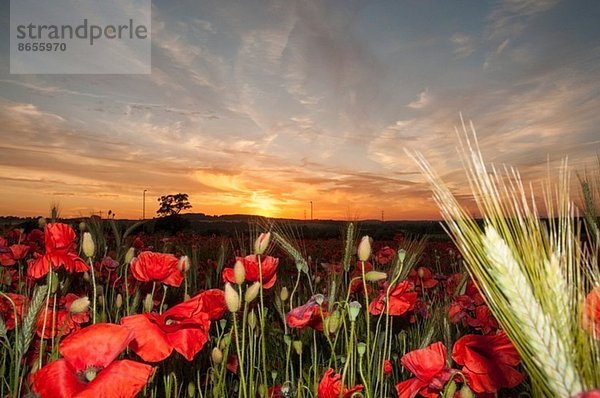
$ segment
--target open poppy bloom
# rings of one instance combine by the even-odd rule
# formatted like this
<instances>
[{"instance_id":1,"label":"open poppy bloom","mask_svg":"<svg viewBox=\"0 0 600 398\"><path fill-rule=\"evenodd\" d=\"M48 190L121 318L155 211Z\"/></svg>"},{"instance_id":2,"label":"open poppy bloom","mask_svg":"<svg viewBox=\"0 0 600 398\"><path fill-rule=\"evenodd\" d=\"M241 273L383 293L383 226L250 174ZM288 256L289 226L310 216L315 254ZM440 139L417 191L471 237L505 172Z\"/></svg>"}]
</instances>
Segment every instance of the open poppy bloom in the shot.
<instances>
[{"instance_id":1,"label":"open poppy bloom","mask_svg":"<svg viewBox=\"0 0 600 398\"><path fill-rule=\"evenodd\" d=\"M99 323L80 330L63 340L58 348L62 358L48 364L32 375L32 389L43 398L65 398L69 397L84 398L108 397L115 398L134 398L147 382L154 369L148 365L129 360L115 360L118 356L128 345L132 337L130 331L121 326L112 324Z\"/></svg>"},{"instance_id":2,"label":"open poppy bloom","mask_svg":"<svg viewBox=\"0 0 600 398\"><path fill-rule=\"evenodd\" d=\"M184 356L188 361L192 361L194 356L200 351L208 340L211 320L217 320L221 318L226 310L226 306L223 291L216 289L212 289L199 294L189 300L175 306L160 314L150 313L129 316L121 319L121 324L133 333L133 339L130 346L133 351L146 361L151 362L157 362L166 358L175 350Z\"/></svg>"},{"instance_id":3,"label":"open poppy bloom","mask_svg":"<svg viewBox=\"0 0 600 398\"><path fill-rule=\"evenodd\" d=\"M512 388L523 382L524 376L514 368L520 361L520 356L504 332L502 331L497 334L484 336L471 334L461 337L454 345L452 357L456 363L463 366L462 371L470 388L477 393L495 393L502 388Z\"/></svg>"},{"instance_id":4,"label":"open poppy bloom","mask_svg":"<svg viewBox=\"0 0 600 398\"><path fill-rule=\"evenodd\" d=\"M263 289L270 289L275 283L277 278L276 271L279 263L279 259L274 257L261 255L260 258L260 262L262 270L262 283ZM251 282L261 281L260 280L259 260L257 255L251 255L244 257L238 257L235 259L243 263L245 271L245 280ZM235 283L234 272L232 267L223 269L222 277L224 282Z\"/></svg>"},{"instance_id":5,"label":"open poppy bloom","mask_svg":"<svg viewBox=\"0 0 600 398\"><path fill-rule=\"evenodd\" d=\"M69 272L84 272L89 270L88 265L74 252L76 235L72 228L65 224L61 223L50 223L46 225L44 234L45 254L42 255L36 254L35 258L29 261L28 272L28 276L33 278L38 279L44 276L50 271L51 267L55 270L62 267Z\"/></svg>"},{"instance_id":6,"label":"open poppy bloom","mask_svg":"<svg viewBox=\"0 0 600 398\"><path fill-rule=\"evenodd\" d=\"M363 385L357 385L349 389L341 385L341 375L335 373L333 369L328 369L325 373L319 384L318 389L318 398L339 398L341 392L343 398L349 398L356 392L361 392L363 389Z\"/></svg>"},{"instance_id":7,"label":"open poppy bloom","mask_svg":"<svg viewBox=\"0 0 600 398\"><path fill-rule=\"evenodd\" d=\"M20 324L25 309L29 303L29 298L25 296L19 294L11 293L6 293L6 296L11 299L13 304L5 297L0 295L0 315L4 321L6 329L10 330L14 329L16 324ZM16 312L16 318L15 320L15 310Z\"/></svg>"},{"instance_id":8,"label":"open poppy bloom","mask_svg":"<svg viewBox=\"0 0 600 398\"><path fill-rule=\"evenodd\" d=\"M403 356L401 360L402 365L412 372L415 376L396 385L397 394L401 398L412 398L418 395L429 398L438 397L440 392L448 381L456 371L448 368L446 364L446 348L440 341L425 348L412 351Z\"/></svg>"},{"instance_id":9,"label":"open poppy bloom","mask_svg":"<svg viewBox=\"0 0 600 398\"><path fill-rule=\"evenodd\" d=\"M398 316L405 313L413 308L417 299L417 293L413 291L413 284L407 280L404 280L396 285L390 292L389 299L389 307L388 314ZM371 303L369 307L370 314L378 315L386 310L386 294L387 288L384 288L376 298Z\"/></svg>"},{"instance_id":10,"label":"open poppy bloom","mask_svg":"<svg viewBox=\"0 0 600 398\"><path fill-rule=\"evenodd\" d=\"M160 282L170 286L179 287L183 281L184 277L182 272L177 268L178 260L173 254L158 253L146 251L140 253L137 257L132 260L130 267L132 275L139 281L144 282Z\"/></svg>"},{"instance_id":11,"label":"open poppy bloom","mask_svg":"<svg viewBox=\"0 0 600 398\"><path fill-rule=\"evenodd\" d=\"M286 315L286 321L291 328L303 329L307 327L310 327L316 330L323 331L323 321L328 315L325 309L327 304L322 295L313 295L306 304L294 308ZM322 302L321 307L317 302L317 296L319 296Z\"/></svg>"}]
</instances>

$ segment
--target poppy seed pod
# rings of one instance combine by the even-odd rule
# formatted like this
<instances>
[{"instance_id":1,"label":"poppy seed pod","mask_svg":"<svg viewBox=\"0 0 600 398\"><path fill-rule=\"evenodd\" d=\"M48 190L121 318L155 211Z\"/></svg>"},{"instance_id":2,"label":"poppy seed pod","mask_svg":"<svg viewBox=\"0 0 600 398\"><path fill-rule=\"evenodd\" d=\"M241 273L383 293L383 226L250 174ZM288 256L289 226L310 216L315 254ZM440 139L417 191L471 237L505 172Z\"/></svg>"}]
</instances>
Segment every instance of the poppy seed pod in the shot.
<instances>
[{"instance_id":1,"label":"poppy seed pod","mask_svg":"<svg viewBox=\"0 0 600 398\"><path fill-rule=\"evenodd\" d=\"M264 253L266 250L270 242L270 239L271 233L269 232L265 233L261 233L259 237L257 238L255 242L254 247L255 254L259 255Z\"/></svg>"},{"instance_id":2,"label":"poppy seed pod","mask_svg":"<svg viewBox=\"0 0 600 398\"><path fill-rule=\"evenodd\" d=\"M371 254L371 241L370 237L366 235L367 236L363 236L357 250L359 260L362 261L367 261L369 258Z\"/></svg>"},{"instance_id":3,"label":"poppy seed pod","mask_svg":"<svg viewBox=\"0 0 600 398\"><path fill-rule=\"evenodd\" d=\"M406 255L406 250L402 249L401 249L399 250L398 251L398 258L401 263L403 263L405 259Z\"/></svg>"},{"instance_id":4,"label":"poppy seed pod","mask_svg":"<svg viewBox=\"0 0 600 398\"><path fill-rule=\"evenodd\" d=\"M360 313L361 305L358 301L353 301L348 304L348 312L349 318L351 322L354 322Z\"/></svg>"},{"instance_id":5,"label":"poppy seed pod","mask_svg":"<svg viewBox=\"0 0 600 398\"><path fill-rule=\"evenodd\" d=\"M365 354L366 350L366 344L363 342L359 342L357 345L357 350L359 357L361 357Z\"/></svg>"},{"instance_id":6,"label":"poppy seed pod","mask_svg":"<svg viewBox=\"0 0 600 398\"><path fill-rule=\"evenodd\" d=\"M260 282L255 282L246 290L245 295L245 302L250 303L254 300L255 300L258 295L260 291L260 286L261 286Z\"/></svg>"},{"instance_id":7,"label":"poppy seed pod","mask_svg":"<svg viewBox=\"0 0 600 398\"><path fill-rule=\"evenodd\" d=\"M95 250L95 245L92 236L89 232L84 232L83 237L82 247L83 251L86 256L86 257L91 258L94 256Z\"/></svg>"},{"instance_id":8,"label":"poppy seed pod","mask_svg":"<svg viewBox=\"0 0 600 398\"><path fill-rule=\"evenodd\" d=\"M230 312L234 313L238 311L240 307L240 299L238 294L229 282L225 286L225 299L227 307Z\"/></svg>"},{"instance_id":9,"label":"poppy seed pod","mask_svg":"<svg viewBox=\"0 0 600 398\"><path fill-rule=\"evenodd\" d=\"M243 265L242 261L238 260L237 260L234 266L234 279L236 284L240 285L244 283L245 279L245 274L246 274L244 265Z\"/></svg>"}]
</instances>

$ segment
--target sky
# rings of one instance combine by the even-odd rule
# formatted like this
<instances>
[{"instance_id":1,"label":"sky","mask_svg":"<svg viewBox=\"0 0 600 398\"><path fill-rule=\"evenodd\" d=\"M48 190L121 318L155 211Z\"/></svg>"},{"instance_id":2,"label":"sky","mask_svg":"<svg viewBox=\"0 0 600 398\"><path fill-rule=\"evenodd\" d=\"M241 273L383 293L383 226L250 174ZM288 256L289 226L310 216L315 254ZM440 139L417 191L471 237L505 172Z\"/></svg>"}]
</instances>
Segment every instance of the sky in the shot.
<instances>
[{"instance_id":1,"label":"sky","mask_svg":"<svg viewBox=\"0 0 600 398\"><path fill-rule=\"evenodd\" d=\"M154 215L159 195L187 192L194 211L213 215L243 213L273 217L310 218L311 200L315 219L383 218L388 219L439 219L439 213L423 176L404 150L420 151L459 196L469 189L457 150L456 126L460 126L460 115L474 123L484 157L491 163L516 166L526 181L538 182L567 155L574 171L597 168L600 139L600 4L593 0L415 1L303 0L299 1L241 1L153 0L152 5L152 74L144 75L9 75L9 40L0 43L0 215L46 216L52 204L59 204L62 216L87 216L113 210L118 218L142 218L142 191L146 190L146 217ZM0 8L4 38L9 17L8 1Z\"/></svg>"}]
</instances>

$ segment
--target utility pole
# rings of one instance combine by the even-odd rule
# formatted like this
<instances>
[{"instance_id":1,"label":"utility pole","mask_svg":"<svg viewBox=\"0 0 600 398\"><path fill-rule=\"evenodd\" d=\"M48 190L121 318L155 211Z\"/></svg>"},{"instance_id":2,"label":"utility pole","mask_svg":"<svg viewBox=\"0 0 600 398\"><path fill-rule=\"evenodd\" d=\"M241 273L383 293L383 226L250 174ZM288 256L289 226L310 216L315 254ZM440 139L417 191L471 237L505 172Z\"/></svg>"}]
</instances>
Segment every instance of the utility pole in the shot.
<instances>
[{"instance_id":1,"label":"utility pole","mask_svg":"<svg viewBox=\"0 0 600 398\"><path fill-rule=\"evenodd\" d=\"M310 218L312 222L313 219L313 201L310 201Z\"/></svg>"},{"instance_id":2,"label":"utility pole","mask_svg":"<svg viewBox=\"0 0 600 398\"><path fill-rule=\"evenodd\" d=\"M384 212L382 209L381 214L381 221L384 222Z\"/></svg>"},{"instance_id":3,"label":"utility pole","mask_svg":"<svg viewBox=\"0 0 600 398\"><path fill-rule=\"evenodd\" d=\"M143 191L143 220L145 220L145 204L146 206L145 199L147 190L145 188Z\"/></svg>"}]
</instances>

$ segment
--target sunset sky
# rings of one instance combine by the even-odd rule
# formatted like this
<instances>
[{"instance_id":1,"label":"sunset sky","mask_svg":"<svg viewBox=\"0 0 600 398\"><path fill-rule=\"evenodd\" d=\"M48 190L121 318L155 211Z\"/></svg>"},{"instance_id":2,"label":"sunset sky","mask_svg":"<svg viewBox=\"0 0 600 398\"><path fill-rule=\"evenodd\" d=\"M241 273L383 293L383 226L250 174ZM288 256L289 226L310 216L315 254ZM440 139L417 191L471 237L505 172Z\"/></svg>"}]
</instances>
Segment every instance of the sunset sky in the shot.
<instances>
[{"instance_id":1,"label":"sunset sky","mask_svg":"<svg viewBox=\"0 0 600 398\"><path fill-rule=\"evenodd\" d=\"M194 212L213 214L249 213L280 217L303 218L313 200L315 218L380 218L383 210L386 219L434 219L439 217L428 187L403 148L421 151L460 195L467 185L457 153L454 127L460 124L460 112L476 126L484 156L492 163L516 165L527 180L537 180L567 155L574 170L596 167L600 144L600 1L509 0L505 1L334 1L241 1L155 0L152 9L152 75L9 75L9 40L0 41L0 215L47 216L51 203L58 203L63 216L86 216L111 209L121 218L142 218L142 190L147 189L147 216L155 214L158 195L188 192ZM2 31L6 37L9 18L8 2L2 2Z\"/></svg>"}]
</instances>

